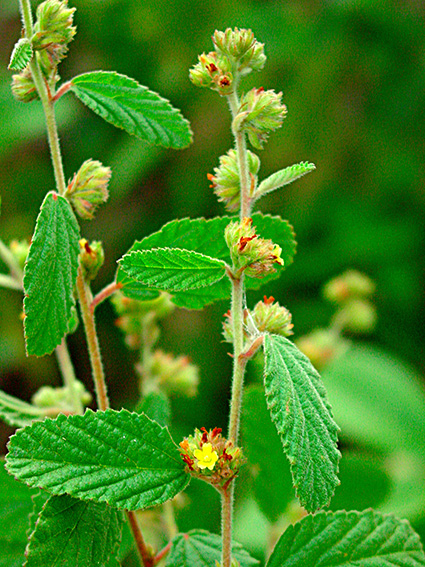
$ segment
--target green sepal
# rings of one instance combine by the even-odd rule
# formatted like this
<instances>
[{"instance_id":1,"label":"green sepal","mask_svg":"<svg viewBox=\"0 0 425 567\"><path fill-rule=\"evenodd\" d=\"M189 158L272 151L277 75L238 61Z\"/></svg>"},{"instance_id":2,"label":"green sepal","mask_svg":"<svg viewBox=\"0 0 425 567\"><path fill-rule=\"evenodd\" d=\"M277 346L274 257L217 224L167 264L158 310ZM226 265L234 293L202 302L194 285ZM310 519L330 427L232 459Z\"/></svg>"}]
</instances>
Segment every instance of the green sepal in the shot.
<instances>
[{"instance_id":1,"label":"green sepal","mask_svg":"<svg viewBox=\"0 0 425 567\"><path fill-rule=\"evenodd\" d=\"M337 433L339 429L333 418L331 408L327 400L326 391L319 375L307 357L290 341L282 336L266 334L264 338L264 351L265 355L264 378L267 405L282 441L283 446L290 463L294 487L301 504L310 512L314 512L328 504L339 482L337 475L340 453L337 448Z\"/></svg>"},{"instance_id":2,"label":"green sepal","mask_svg":"<svg viewBox=\"0 0 425 567\"><path fill-rule=\"evenodd\" d=\"M30 62L33 56L33 48L31 42L28 38L21 38L15 45L13 49L8 67L8 69L15 71L22 71Z\"/></svg>"},{"instance_id":3,"label":"green sepal","mask_svg":"<svg viewBox=\"0 0 425 567\"><path fill-rule=\"evenodd\" d=\"M300 522L289 526L276 545L266 567L304 567L308 566L323 567L327 566L338 567L424 567L425 557L419 537L406 520L401 520L392 515L383 515L370 509L362 512L357 511L323 512L303 518Z\"/></svg>"},{"instance_id":4,"label":"green sepal","mask_svg":"<svg viewBox=\"0 0 425 567\"><path fill-rule=\"evenodd\" d=\"M120 267L133 279L144 285L169 292L192 290L212 285L220 280L225 274L225 265L223 261L203 255L198 252L176 248L156 248L151 250L136 250L124 255L119 262Z\"/></svg>"},{"instance_id":5,"label":"green sepal","mask_svg":"<svg viewBox=\"0 0 425 567\"><path fill-rule=\"evenodd\" d=\"M173 108L167 100L127 76L113 72L96 71L77 76L70 81L70 90L87 106L106 121L151 144L158 145L168 148L181 149L187 147L192 141L192 134L189 123L177 109Z\"/></svg>"},{"instance_id":6,"label":"green sepal","mask_svg":"<svg viewBox=\"0 0 425 567\"><path fill-rule=\"evenodd\" d=\"M51 353L61 342L68 331L72 308L76 304L73 293L77 275L79 247L79 226L70 205L66 199L54 192L50 192L45 197L39 213L24 272L24 324L27 354L41 356Z\"/></svg>"},{"instance_id":7,"label":"green sepal","mask_svg":"<svg viewBox=\"0 0 425 567\"><path fill-rule=\"evenodd\" d=\"M131 413L126 410L117 411L110 409L103 412L87 410L83 416L77 415L65 416L61 414L56 418L34 423L29 427L19 430L11 438L8 445L9 452L6 458L8 471L26 484L43 488L55 495L68 494L81 499L107 503L114 507L131 510L142 509L160 504L173 497L185 488L190 478L185 469L185 465L167 429L162 427L143 414Z\"/></svg>"},{"instance_id":8,"label":"green sepal","mask_svg":"<svg viewBox=\"0 0 425 567\"><path fill-rule=\"evenodd\" d=\"M166 224L161 230L146 237L140 241L136 241L129 251L148 250L154 248L175 247L194 251L230 264L231 263L229 250L224 237L225 227L237 217L217 217L207 220L203 218L174 220ZM296 250L296 244L293 229L289 223L278 216L264 215L260 213L254 213L252 218L258 234L263 238L270 239L282 248L281 258L283 259L285 268L291 264ZM172 300L176 305L190 309L201 309L206 305L215 301L229 299L231 292L230 280L223 278L214 284L204 288L172 293ZM122 285L122 293L128 297L143 300L158 297L159 291L149 288L137 282L126 274L122 269L118 269L116 281ZM278 265L275 273L263 278L257 278L245 277L246 289L257 289L280 275L282 268Z\"/></svg>"}]
</instances>

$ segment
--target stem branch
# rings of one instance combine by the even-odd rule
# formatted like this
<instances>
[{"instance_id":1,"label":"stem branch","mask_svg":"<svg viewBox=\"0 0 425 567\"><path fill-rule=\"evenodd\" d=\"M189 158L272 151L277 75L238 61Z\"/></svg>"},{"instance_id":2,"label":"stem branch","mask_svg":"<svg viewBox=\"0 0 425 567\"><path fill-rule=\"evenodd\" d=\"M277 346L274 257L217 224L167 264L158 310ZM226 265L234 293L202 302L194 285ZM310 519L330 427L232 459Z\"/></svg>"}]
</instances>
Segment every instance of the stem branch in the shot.
<instances>
[{"instance_id":1,"label":"stem branch","mask_svg":"<svg viewBox=\"0 0 425 567\"><path fill-rule=\"evenodd\" d=\"M132 511L125 511L134 537L139 555L141 560L144 567L154 567L155 561L153 556L147 547L138 523L136 513Z\"/></svg>"},{"instance_id":2,"label":"stem branch","mask_svg":"<svg viewBox=\"0 0 425 567\"><path fill-rule=\"evenodd\" d=\"M90 304L90 308L93 313L95 308L101 303L117 291L123 287L121 283L112 282L112 283L108 285L95 296Z\"/></svg>"},{"instance_id":3,"label":"stem branch","mask_svg":"<svg viewBox=\"0 0 425 567\"><path fill-rule=\"evenodd\" d=\"M70 394L75 413L79 414L83 414L83 405L77 390L76 385L77 380L74 369L65 338L64 337L61 344L56 347L55 351L60 370L66 387L67 387Z\"/></svg>"}]
</instances>

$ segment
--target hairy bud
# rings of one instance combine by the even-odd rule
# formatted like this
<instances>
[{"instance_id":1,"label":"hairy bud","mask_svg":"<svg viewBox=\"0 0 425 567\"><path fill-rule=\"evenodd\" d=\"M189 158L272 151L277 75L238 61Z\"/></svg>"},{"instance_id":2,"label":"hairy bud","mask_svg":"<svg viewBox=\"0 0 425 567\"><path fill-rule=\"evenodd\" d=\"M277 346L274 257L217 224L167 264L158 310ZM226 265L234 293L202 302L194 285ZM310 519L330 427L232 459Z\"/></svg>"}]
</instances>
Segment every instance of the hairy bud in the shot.
<instances>
[{"instance_id":1,"label":"hairy bud","mask_svg":"<svg viewBox=\"0 0 425 567\"><path fill-rule=\"evenodd\" d=\"M14 98L19 101L27 103L39 99L39 97L35 85L33 81L31 72L28 66L21 73L12 75L12 83L11 88Z\"/></svg>"},{"instance_id":2,"label":"hairy bud","mask_svg":"<svg viewBox=\"0 0 425 567\"><path fill-rule=\"evenodd\" d=\"M245 272L247 276L260 278L268 274L275 272L274 264L284 265L281 256L281 247L268 240L258 237L253 226L251 218L244 218L241 222L231 222L225 229L225 237L236 272L239 273Z\"/></svg>"},{"instance_id":3,"label":"hairy bud","mask_svg":"<svg viewBox=\"0 0 425 567\"><path fill-rule=\"evenodd\" d=\"M214 175L208 173L207 177L211 182L211 186L220 201L224 202L226 210L234 212L240 209L240 177L237 156L234 149L230 149L226 154L219 159L220 163L219 167L214 168ZM251 182L252 192L255 190L260 163L258 156L248 150L247 154L248 160L248 166L251 177Z\"/></svg>"},{"instance_id":4,"label":"hairy bud","mask_svg":"<svg viewBox=\"0 0 425 567\"><path fill-rule=\"evenodd\" d=\"M274 302L274 298L264 296L264 300L257 303L252 312L252 317L256 327L261 332L268 332L268 333L281 335L286 337L293 334L292 316L288 309L282 306L278 302Z\"/></svg>"},{"instance_id":5,"label":"hairy bud","mask_svg":"<svg viewBox=\"0 0 425 567\"><path fill-rule=\"evenodd\" d=\"M32 38L33 48L38 51L45 51L48 55L51 66L56 66L65 56L68 50L68 45L72 40L76 33L76 29L73 25L73 16L76 8L69 8L66 0L46 0L38 6L36 13L36 21L34 27L34 34ZM44 61L45 66L48 61Z\"/></svg>"},{"instance_id":6,"label":"hairy bud","mask_svg":"<svg viewBox=\"0 0 425 567\"><path fill-rule=\"evenodd\" d=\"M257 149L262 149L264 144L270 133L280 127L287 113L287 108L281 101L282 93L277 93L273 90L266 91L262 88L253 88L241 97L241 101L239 111L233 122L233 127L234 131L238 131L243 130L247 132L250 143Z\"/></svg>"},{"instance_id":7,"label":"hairy bud","mask_svg":"<svg viewBox=\"0 0 425 567\"><path fill-rule=\"evenodd\" d=\"M86 239L82 239L79 241L80 247L80 262L82 267L85 281L90 281L94 279L104 262L104 253L102 243L99 241L93 241L89 244Z\"/></svg>"},{"instance_id":8,"label":"hairy bud","mask_svg":"<svg viewBox=\"0 0 425 567\"><path fill-rule=\"evenodd\" d=\"M190 79L195 86L209 88L216 91L221 95L227 95L233 93L233 76L231 70L231 64L229 60L226 56L219 55L214 51L207 54L204 53L198 57L199 61L189 72Z\"/></svg>"},{"instance_id":9,"label":"hairy bud","mask_svg":"<svg viewBox=\"0 0 425 567\"><path fill-rule=\"evenodd\" d=\"M78 215L83 219L90 220L94 218L94 214L98 206L103 203L108 199L108 185L111 175L111 169L102 165L99 161L89 159L85 161L69 183L64 196L70 201Z\"/></svg>"},{"instance_id":10,"label":"hairy bud","mask_svg":"<svg viewBox=\"0 0 425 567\"><path fill-rule=\"evenodd\" d=\"M253 70L260 71L264 66L266 59L264 52L264 45L256 40L253 33L250 29L236 29L227 28L224 32L216 31L213 36L213 42L218 53L227 56L241 75L245 75L249 73Z\"/></svg>"}]
</instances>

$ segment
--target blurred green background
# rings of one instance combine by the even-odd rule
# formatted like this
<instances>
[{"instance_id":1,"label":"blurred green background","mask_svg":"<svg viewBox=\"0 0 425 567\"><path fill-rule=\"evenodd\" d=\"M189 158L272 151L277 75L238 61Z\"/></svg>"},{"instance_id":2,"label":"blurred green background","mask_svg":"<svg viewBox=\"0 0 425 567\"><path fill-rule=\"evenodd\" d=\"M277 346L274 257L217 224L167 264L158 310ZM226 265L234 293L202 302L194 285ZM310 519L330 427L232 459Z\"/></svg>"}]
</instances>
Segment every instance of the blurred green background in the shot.
<instances>
[{"instance_id":1,"label":"blurred green background","mask_svg":"<svg viewBox=\"0 0 425 567\"><path fill-rule=\"evenodd\" d=\"M188 80L188 69L196 62L199 52L212 50L212 31L232 26L250 27L265 45L268 59L264 72L250 75L243 85L280 89L289 112L282 129L273 135L262 154L261 178L277 169L304 160L316 163L317 172L261 200L262 211L283 215L295 226L299 249L293 265L263 292L273 295L293 313L296 338L328 322L332 309L321 300L320 287L331 277L350 267L366 272L377 284L376 302L379 318L377 329L366 341L394 354L415 368L415 375L425 375L425 303L424 299L425 213L424 165L425 51L425 6L421 1L328 0L267 1L101 0L72 0L78 32L60 72L64 80L89 70L119 70L166 97L191 121L195 144L180 153L148 147L105 123L68 94L57 105L66 174L70 178L86 158L98 159L113 169L109 202L99 210L95 221L81 223L84 237L103 239L107 260L93 287L96 291L113 279L117 260L135 240L157 230L172 218L223 215L206 178L232 143L227 103L213 92L195 88ZM0 236L4 241L31 236L42 197L54 186L40 105L17 103L12 97L7 66L11 50L21 31L16 0L2 0L0 7L0 131L0 192L2 199ZM220 303L200 312L177 311L164 325L161 349L187 354L200 366L202 379L199 396L192 400L173 401L176 429L187 435L195 427L225 426L231 362L221 338L221 316L229 307ZM0 388L26 399L43 383L60 384L54 358L26 359L19 315L22 300L17 292L0 290ZM98 309L99 334L114 407L120 407L136 395L137 383L133 369L134 355L125 349L109 303ZM78 374L91 389L89 364L81 330L68 339ZM204 520L206 529L219 529L212 504L212 520ZM423 513L416 513L417 527L421 525ZM412 436L421 434L412 423ZM4 428L2 442L12 430ZM259 291L250 300L260 299Z\"/></svg>"}]
</instances>

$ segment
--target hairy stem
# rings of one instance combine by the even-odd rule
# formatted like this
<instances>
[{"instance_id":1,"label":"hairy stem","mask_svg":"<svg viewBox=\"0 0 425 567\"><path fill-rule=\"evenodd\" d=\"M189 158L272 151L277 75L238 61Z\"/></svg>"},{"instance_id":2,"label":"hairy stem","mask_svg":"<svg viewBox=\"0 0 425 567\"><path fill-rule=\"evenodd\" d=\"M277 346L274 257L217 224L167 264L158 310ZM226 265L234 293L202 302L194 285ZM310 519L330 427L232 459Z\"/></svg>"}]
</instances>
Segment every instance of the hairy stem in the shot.
<instances>
[{"instance_id":1,"label":"hairy stem","mask_svg":"<svg viewBox=\"0 0 425 567\"><path fill-rule=\"evenodd\" d=\"M81 309L91 363L92 371L96 394L97 404L100 410L105 411L109 406L109 401L107 393L105 377L95 323L94 313L90 307L92 302L92 295L89 285L85 282L82 273L81 265L78 270L77 283L77 291Z\"/></svg>"},{"instance_id":2,"label":"hairy stem","mask_svg":"<svg viewBox=\"0 0 425 567\"><path fill-rule=\"evenodd\" d=\"M240 195L241 199L240 204L240 218L249 217L251 213L251 204L250 187L251 187L249 175L248 158L245 134L242 130L234 132L235 141L235 145L238 163L240 183ZM235 118L239 108L239 100L235 89L232 94L228 96L229 105L232 113L232 117Z\"/></svg>"},{"instance_id":3,"label":"hairy stem","mask_svg":"<svg viewBox=\"0 0 425 567\"><path fill-rule=\"evenodd\" d=\"M141 531L138 522L136 513L132 511L125 511L134 537L139 555L142 563L144 567L153 567L155 563L154 558L147 547L145 542Z\"/></svg>"},{"instance_id":4,"label":"hairy stem","mask_svg":"<svg viewBox=\"0 0 425 567\"><path fill-rule=\"evenodd\" d=\"M95 308L101 303L116 292L122 288L122 284L113 282L108 285L95 296L92 301L90 305L91 310L94 312Z\"/></svg>"},{"instance_id":5,"label":"hairy stem","mask_svg":"<svg viewBox=\"0 0 425 567\"><path fill-rule=\"evenodd\" d=\"M60 195L64 195L66 187L57 128L54 107L50 94L37 59L37 53L29 64L33 80L42 104L45 116L49 145L53 166L57 190ZM20 5L25 31L25 36L30 39L33 32L31 9L30 0L20 0Z\"/></svg>"},{"instance_id":6,"label":"hairy stem","mask_svg":"<svg viewBox=\"0 0 425 567\"><path fill-rule=\"evenodd\" d=\"M233 488L234 484L232 483L228 488L223 491L222 496L222 510L221 514L222 522L222 556L221 567L231 567L231 551L232 529L233 503Z\"/></svg>"},{"instance_id":7,"label":"hairy stem","mask_svg":"<svg viewBox=\"0 0 425 567\"><path fill-rule=\"evenodd\" d=\"M84 409L78 392L76 386L76 377L75 372L66 342L66 338L64 338L61 344L56 347L55 351L58 363L63 379L65 385L70 393L73 406L75 413L82 414Z\"/></svg>"}]
</instances>

